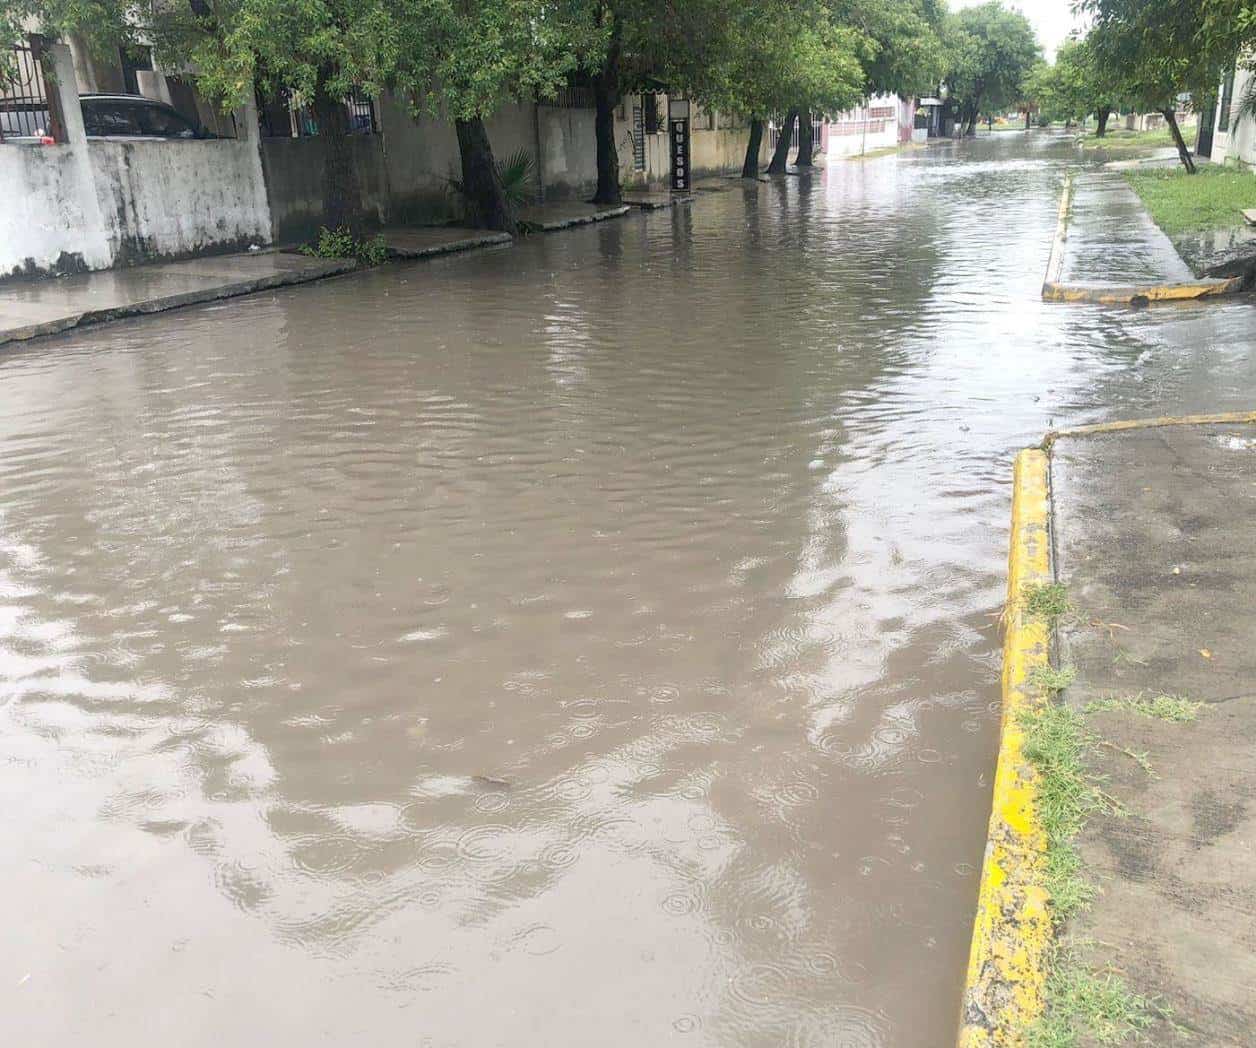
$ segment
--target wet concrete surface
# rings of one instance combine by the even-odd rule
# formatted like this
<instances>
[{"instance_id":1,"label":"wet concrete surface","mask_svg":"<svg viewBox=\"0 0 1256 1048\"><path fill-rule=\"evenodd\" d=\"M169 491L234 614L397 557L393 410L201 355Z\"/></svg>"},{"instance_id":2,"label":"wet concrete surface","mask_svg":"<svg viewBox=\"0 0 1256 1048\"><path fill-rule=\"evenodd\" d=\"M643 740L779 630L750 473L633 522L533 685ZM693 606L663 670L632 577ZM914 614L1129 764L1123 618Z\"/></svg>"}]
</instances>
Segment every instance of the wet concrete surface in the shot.
<instances>
[{"instance_id":1,"label":"wet concrete surface","mask_svg":"<svg viewBox=\"0 0 1256 1048\"><path fill-rule=\"evenodd\" d=\"M1194 281L1195 274L1181 257L1172 242L1154 222L1139 198L1120 173L1090 169L1076 176L1062 280L1073 283L1127 286L1173 284Z\"/></svg>"},{"instance_id":2,"label":"wet concrete surface","mask_svg":"<svg viewBox=\"0 0 1256 1048\"><path fill-rule=\"evenodd\" d=\"M53 280L11 281L0 284L0 345L64 331L82 325L138 314L158 312L323 278L353 269L352 261L318 259L287 252L263 251L217 256L76 275Z\"/></svg>"},{"instance_id":3,"label":"wet concrete surface","mask_svg":"<svg viewBox=\"0 0 1256 1048\"><path fill-rule=\"evenodd\" d=\"M1247 301L1151 312L1049 307L1039 297L1071 142L1023 135L952 145L704 195L692 204L475 252L68 333L0 352L0 895L7 900L0 1005L10 1037L43 1045L282 1043L489 1045L915 1046L952 1044L984 840L999 715L999 648L1011 455L1054 426L1168 412L1249 407L1256 369Z\"/></svg>"},{"instance_id":4,"label":"wet concrete surface","mask_svg":"<svg viewBox=\"0 0 1256 1048\"><path fill-rule=\"evenodd\" d=\"M506 233L451 226L437 227L390 226L380 231L388 250L390 257L398 259L419 259L491 246L511 243L512 237Z\"/></svg>"},{"instance_id":5,"label":"wet concrete surface","mask_svg":"<svg viewBox=\"0 0 1256 1048\"><path fill-rule=\"evenodd\" d=\"M1063 660L1079 672L1067 699L1081 709L1097 699L1170 694L1205 704L1195 723L1172 723L1120 711L1093 715L1093 727L1107 742L1094 753L1093 771L1128 814L1095 818L1082 840L1082 855L1102 893L1070 930L1094 964L1118 971L1133 991L1156 1001L1157 1019L1147 1041L1156 1044L1249 1045L1256 1018L1251 989L1256 983L1256 768L1251 744L1256 735L1256 502L1256 426L1156 429L1060 441L1054 452L1052 472L1059 573L1081 613L1063 632ZM1148 768L1129 754L1145 754Z\"/></svg>"},{"instance_id":6,"label":"wet concrete surface","mask_svg":"<svg viewBox=\"0 0 1256 1048\"><path fill-rule=\"evenodd\" d=\"M630 210L627 205L612 206L592 204L581 201L554 201L529 206L520 210L519 221L545 232L556 231L603 221L625 215Z\"/></svg>"}]
</instances>

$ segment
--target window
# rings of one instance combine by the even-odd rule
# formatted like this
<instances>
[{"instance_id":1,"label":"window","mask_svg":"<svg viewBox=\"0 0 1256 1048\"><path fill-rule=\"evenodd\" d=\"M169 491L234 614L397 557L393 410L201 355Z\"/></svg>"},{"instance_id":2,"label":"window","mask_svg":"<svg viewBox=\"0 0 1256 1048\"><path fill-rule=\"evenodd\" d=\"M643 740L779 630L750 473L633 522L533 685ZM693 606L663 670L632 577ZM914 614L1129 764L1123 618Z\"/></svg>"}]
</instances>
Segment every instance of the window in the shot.
<instances>
[{"instance_id":1,"label":"window","mask_svg":"<svg viewBox=\"0 0 1256 1048\"><path fill-rule=\"evenodd\" d=\"M86 135L95 137L110 136L137 136L143 134L138 119L136 107L126 101L107 99L93 99L83 101L82 106Z\"/></svg>"},{"instance_id":2,"label":"window","mask_svg":"<svg viewBox=\"0 0 1256 1048\"><path fill-rule=\"evenodd\" d=\"M119 54L121 71L126 92L135 95L140 94L136 72L141 71L153 71L152 54L151 48L143 45L128 45L120 48Z\"/></svg>"},{"instance_id":3,"label":"window","mask_svg":"<svg viewBox=\"0 0 1256 1048\"><path fill-rule=\"evenodd\" d=\"M1218 131L1225 133L1229 131L1235 81L1235 72L1231 71L1227 76L1223 84L1218 127Z\"/></svg>"},{"instance_id":4,"label":"window","mask_svg":"<svg viewBox=\"0 0 1256 1048\"><path fill-rule=\"evenodd\" d=\"M139 124L144 134L162 137L191 139L197 137L196 129L184 118L177 113L157 106L138 107Z\"/></svg>"},{"instance_id":5,"label":"window","mask_svg":"<svg viewBox=\"0 0 1256 1048\"><path fill-rule=\"evenodd\" d=\"M644 132L648 135L660 133L661 129L660 125L658 95L653 93L643 94L644 126Z\"/></svg>"}]
</instances>

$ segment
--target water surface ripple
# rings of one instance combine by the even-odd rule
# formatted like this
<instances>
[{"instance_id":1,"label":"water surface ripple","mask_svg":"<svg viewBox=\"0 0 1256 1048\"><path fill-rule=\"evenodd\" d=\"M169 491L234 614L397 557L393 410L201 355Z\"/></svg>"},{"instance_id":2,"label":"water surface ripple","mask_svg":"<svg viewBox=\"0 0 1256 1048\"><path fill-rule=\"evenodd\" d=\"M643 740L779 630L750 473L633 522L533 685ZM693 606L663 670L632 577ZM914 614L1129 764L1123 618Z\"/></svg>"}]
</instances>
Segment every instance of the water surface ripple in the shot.
<instances>
[{"instance_id":1,"label":"water surface ripple","mask_svg":"<svg viewBox=\"0 0 1256 1048\"><path fill-rule=\"evenodd\" d=\"M0 1004L10 1041L36 1044L685 1045L881 1048L951 1043L981 854L995 740L1010 454L1054 424L1183 410L1249 407L1255 371L1248 304L1122 314L1039 302L1067 142L1008 137L863 163L834 163L825 175L702 194L693 206L526 241L510 249L401 267L69 334L0 355L0 896L4 901Z\"/></svg>"}]
</instances>

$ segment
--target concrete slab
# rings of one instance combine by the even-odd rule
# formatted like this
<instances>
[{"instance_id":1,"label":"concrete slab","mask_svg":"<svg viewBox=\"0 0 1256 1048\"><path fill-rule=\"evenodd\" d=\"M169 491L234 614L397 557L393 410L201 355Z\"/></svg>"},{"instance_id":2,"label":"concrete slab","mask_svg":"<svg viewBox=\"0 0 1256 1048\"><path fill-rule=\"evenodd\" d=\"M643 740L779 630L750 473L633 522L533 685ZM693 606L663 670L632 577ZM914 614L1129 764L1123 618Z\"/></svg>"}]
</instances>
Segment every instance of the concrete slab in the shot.
<instances>
[{"instance_id":1,"label":"concrete slab","mask_svg":"<svg viewBox=\"0 0 1256 1048\"><path fill-rule=\"evenodd\" d=\"M381 230L390 257L401 259L415 259L510 243L513 239L506 233L459 227L446 226L442 227L387 227Z\"/></svg>"},{"instance_id":2,"label":"concrete slab","mask_svg":"<svg viewBox=\"0 0 1256 1048\"><path fill-rule=\"evenodd\" d=\"M1099 748L1091 768L1128 814L1094 818L1080 842L1083 860L1096 875L1102 894L1070 929L1074 940L1088 941L1092 963L1119 971L1132 990L1158 1000L1156 1023L1145 1038L1156 1045L1247 1045L1256 1023L1256 790L1256 452L1256 425L1148 429L1061 440L1054 447L1052 478L1057 571L1081 613L1061 631L1061 662L1078 670L1066 700L1080 708L1101 697L1178 695L1206 704L1194 723L1171 723L1127 713L1093 714L1092 727L1112 745ZM1122 750L1147 755L1150 773Z\"/></svg>"},{"instance_id":3,"label":"concrete slab","mask_svg":"<svg viewBox=\"0 0 1256 1048\"><path fill-rule=\"evenodd\" d=\"M113 318L154 312L324 278L357 268L353 261L317 259L282 251L233 254L84 274L53 280L24 282L14 281L0 285L0 344L27 339Z\"/></svg>"},{"instance_id":4,"label":"concrete slab","mask_svg":"<svg viewBox=\"0 0 1256 1048\"><path fill-rule=\"evenodd\" d=\"M1076 176L1061 280L1067 283L1110 284L1114 286L1166 285L1193 281L1196 277L1169 239L1152 220L1136 194L1121 175L1107 172L1088 172Z\"/></svg>"},{"instance_id":5,"label":"concrete slab","mask_svg":"<svg viewBox=\"0 0 1256 1048\"><path fill-rule=\"evenodd\" d=\"M624 202L630 206L646 210L658 210L673 207L678 205L691 203L695 198L694 193L676 193L666 190L653 190L624 193Z\"/></svg>"},{"instance_id":6,"label":"concrete slab","mask_svg":"<svg viewBox=\"0 0 1256 1048\"><path fill-rule=\"evenodd\" d=\"M519 216L520 220L528 225L546 232L602 221L624 215L631 209L626 204L610 207L573 201L564 201L531 206L522 210Z\"/></svg>"}]
</instances>

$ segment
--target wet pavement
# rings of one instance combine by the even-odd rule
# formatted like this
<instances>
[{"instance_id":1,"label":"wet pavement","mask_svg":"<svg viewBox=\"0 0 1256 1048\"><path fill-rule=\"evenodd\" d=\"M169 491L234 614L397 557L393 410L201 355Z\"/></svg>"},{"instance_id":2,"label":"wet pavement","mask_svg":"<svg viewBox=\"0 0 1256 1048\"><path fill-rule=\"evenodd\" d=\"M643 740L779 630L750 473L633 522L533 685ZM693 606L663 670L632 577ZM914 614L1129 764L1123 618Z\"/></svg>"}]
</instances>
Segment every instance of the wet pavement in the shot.
<instances>
[{"instance_id":1,"label":"wet pavement","mask_svg":"<svg viewBox=\"0 0 1256 1048\"><path fill-rule=\"evenodd\" d=\"M514 245L88 329L0 351L0 890L7 901L0 1003L11 1038L44 1045L279 1043L498 1045L916 1046L952 1043L984 839L999 715L999 650L1011 454L1055 426L1134 416L1249 407L1256 369L1247 301L1140 312L1040 302L1064 165L1078 159L1066 140L1019 135L924 150L747 187Z\"/></svg>"},{"instance_id":2,"label":"wet pavement","mask_svg":"<svg viewBox=\"0 0 1256 1048\"><path fill-rule=\"evenodd\" d=\"M1178 253L1171 241L1154 222L1138 196L1121 173L1090 169L1076 176L1062 277L1067 282L1100 283L1128 286L1176 284L1195 280L1195 275Z\"/></svg>"},{"instance_id":3,"label":"wet pavement","mask_svg":"<svg viewBox=\"0 0 1256 1048\"><path fill-rule=\"evenodd\" d=\"M1256 607L1256 425L1158 428L1060 440L1051 459L1057 570L1079 611L1062 630L1062 661L1078 670L1067 700L1080 710L1097 701L1176 696L1204 704L1192 723L1173 723L1120 708L1088 718L1105 743L1092 751L1092 771L1124 813L1095 816L1080 842L1083 861L1101 891L1092 906L1073 921L1072 936L1094 966L1118 971L1132 991L1156 1002L1147 1044L1250 1045L1256 1012L1250 989L1256 982L1256 771L1250 753L1256 729Z\"/></svg>"},{"instance_id":4,"label":"wet pavement","mask_svg":"<svg viewBox=\"0 0 1256 1048\"><path fill-rule=\"evenodd\" d=\"M348 271L355 265L350 261L312 258L289 252L261 251L208 257L34 281L11 280L0 284L0 344L31 339L118 317L158 312L278 287L317 280Z\"/></svg>"}]
</instances>

